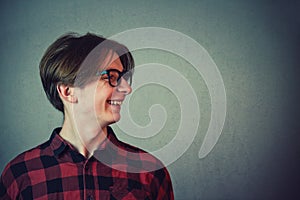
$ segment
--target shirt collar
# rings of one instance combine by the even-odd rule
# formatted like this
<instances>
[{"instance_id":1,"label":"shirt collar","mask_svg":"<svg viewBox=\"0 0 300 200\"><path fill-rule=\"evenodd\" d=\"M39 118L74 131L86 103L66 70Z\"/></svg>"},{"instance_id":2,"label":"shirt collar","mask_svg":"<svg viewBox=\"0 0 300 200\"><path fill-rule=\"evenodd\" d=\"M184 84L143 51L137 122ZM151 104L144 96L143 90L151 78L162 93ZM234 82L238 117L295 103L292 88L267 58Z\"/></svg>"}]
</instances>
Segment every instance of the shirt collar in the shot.
<instances>
[{"instance_id":1,"label":"shirt collar","mask_svg":"<svg viewBox=\"0 0 300 200\"><path fill-rule=\"evenodd\" d=\"M61 130L61 127L57 127L59 128L55 128L52 133L50 139L50 144L55 156L58 156L67 148L68 144L59 134Z\"/></svg>"},{"instance_id":2,"label":"shirt collar","mask_svg":"<svg viewBox=\"0 0 300 200\"><path fill-rule=\"evenodd\" d=\"M55 128L52 133L50 139L50 144L53 152L55 156L59 156L61 154L67 149L73 146L70 144L59 135L60 132L62 128L60 127L56 128ZM107 136L104 141L103 141L99 147L99 150L105 150L110 143L110 142L115 145L119 146L119 141L116 136L114 132L111 127L108 126L107 129Z\"/></svg>"}]
</instances>

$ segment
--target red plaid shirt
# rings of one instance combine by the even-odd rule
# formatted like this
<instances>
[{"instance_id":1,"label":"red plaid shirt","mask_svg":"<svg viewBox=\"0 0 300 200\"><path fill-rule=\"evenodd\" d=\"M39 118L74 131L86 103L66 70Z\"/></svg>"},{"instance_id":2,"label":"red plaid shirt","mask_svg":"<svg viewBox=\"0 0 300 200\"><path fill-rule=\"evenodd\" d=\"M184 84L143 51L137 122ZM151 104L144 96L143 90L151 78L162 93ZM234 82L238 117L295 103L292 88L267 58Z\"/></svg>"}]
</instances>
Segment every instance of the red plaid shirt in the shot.
<instances>
[{"instance_id":1,"label":"red plaid shirt","mask_svg":"<svg viewBox=\"0 0 300 200\"><path fill-rule=\"evenodd\" d=\"M136 153L141 156L133 161L125 155L117 150L113 150L107 145L101 145L105 148L98 152L100 156L110 155L111 165L104 164L97 159L95 155L88 159L83 156L64 140L59 136L60 129L55 129L47 142L21 154L11 161L5 168L1 176L0 187L0 199L64 199L69 199L73 200L80 199L174 199L171 181L168 172L159 160L139 149L119 141L116 137L111 128L108 127L108 139L111 143L124 150ZM123 168L129 167L140 168L139 173L130 172L116 169L111 166L120 161ZM156 170L150 172L145 170L145 166L157 167ZM102 153L108 149L109 153Z\"/></svg>"}]
</instances>

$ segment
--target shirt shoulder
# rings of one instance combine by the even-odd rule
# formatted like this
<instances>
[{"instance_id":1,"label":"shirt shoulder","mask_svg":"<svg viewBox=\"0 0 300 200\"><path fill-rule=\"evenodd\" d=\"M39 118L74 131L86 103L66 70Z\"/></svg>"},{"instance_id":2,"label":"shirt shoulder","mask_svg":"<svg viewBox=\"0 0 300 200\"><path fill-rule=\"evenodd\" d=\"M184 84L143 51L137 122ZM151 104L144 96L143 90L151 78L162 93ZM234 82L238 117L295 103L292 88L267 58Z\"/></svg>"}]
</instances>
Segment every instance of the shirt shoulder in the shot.
<instances>
[{"instance_id":1,"label":"shirt shoulder","mask_svg":"<svg viewBox=\"0 0 300 200\"><path fill-rule=\"evenodd\" d=\"M43 168L42 160L41 157L50 155L50 152L48 148L50 148L49 141L48 141L35 147L25 151L14 158L6 165L1 175L0 186L0 198L3 195L16 195L27 185L31 185L28 177L31 171L38 170L39 168ZM13 197L17 199L17 196ZM9 197L12 198L12 196Z\"/></svg>"},{"instance_id":2,"label":"shirt shoulder","mask_svg":"<svg viewBox=\"0 0 300 200\"><path fill-rule=\"evenodd\" d=\"M113 147L108 146L109 151L109 155L115 158L121 166L126 166L126 172L129 177L133 174L138 174L140 183L143 185L145 190L151 195L151 199L174 199L172 184L170 175L167 169L161 161L156 157L150 153L142 149L126 143L117 139L117 138L114 134L110 134L110 139L112 143Z\"/></svg>"},{"instance_id":3,"label":"shirt shoulder","mask_svg":"<svg viewBox=\"0 0 300 200\"><path fill-rule=\"evenodd\" d=\"M163 163L156 157L150 153L140 148L119 140L111 128L109 126L108 133L109 131L109 136L108 136L110 143L105 148L110 149L110 153L112 152L116 154L116 156L125 156L128 161L133 160L137 161L146 162L159 165L161 169L163 167L164 167Z\"/></svg>"},{"instance_id":4,"label":"shirt shoulder","mask_svg":"<svg viewBox=\"0 0 300 200\"><path fill-rule=\"evenodd\" d=\"M121 166L126 166L126 171L128 172L135 173L148 172L155 171L158 169L164 168L164 166L162 162L156 157L150 153L140 148L126 143L122 141L118 140L116 136L113 137L115 138L110 138L111 143L108 144L110 145L106 145L105 152L107 158L114 158L114 163L116 163ZM103 153L99 156L103 158Z\"/></svg>"},{"instance_id":5,"label":"shirt shoulder","mask_svg":"<svg viewBox=\"0 0 300 200\"><path fill-rule=\"evenodd\" d=\"M47 141L37 146L23 152L18 155L9 162L4 169L2 174L5 174L6 171L10 169L15 171L14 169L18 170L20 172L25 170L22 170L24 167L25 169L28 164L29 163L34 162L35 159L40 159L41 156L47 156L47 155L51 156L51 151L49 151L50 145L49 141Z\"/></svg>"},{"instance_id":6,"label":"shirt shoulder","mask_svg":"<svg viewBox=\"0 0 300 200\"><path fill-rule=\"evenodd\" d=\"M2 176L5 176L6 173L10 171L13 173L15 179L19 177L23 174L25 174L31 171L40 169L45 168L44 164L46 161L49 162L49 158L53 157L54 158L55 151L59 151L64 149L65 145L59 140L59 137L56 130L54 130L51 136L48 140L41 144L37 145L37 146L25 151L14 158L7 164L2 173Z\"/></svg>"}]
</instances>

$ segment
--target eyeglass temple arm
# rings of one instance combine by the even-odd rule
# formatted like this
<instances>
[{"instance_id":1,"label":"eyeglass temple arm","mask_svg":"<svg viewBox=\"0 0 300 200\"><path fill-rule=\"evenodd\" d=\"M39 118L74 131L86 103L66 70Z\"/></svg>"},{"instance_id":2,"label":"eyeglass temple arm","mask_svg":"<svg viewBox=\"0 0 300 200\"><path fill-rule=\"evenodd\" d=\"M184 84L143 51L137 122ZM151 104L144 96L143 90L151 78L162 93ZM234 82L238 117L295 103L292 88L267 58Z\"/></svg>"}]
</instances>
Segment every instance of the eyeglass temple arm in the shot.
<instances>
[{"instance_id":1,"label":"eyeglass temple arm","mask_svg":"<svg viewBox=\"0 0 300 200\"><path fill-rule=\"evenodd\" d=\"M108 71L106 70L102 71L98 71L96 74L96 76L100 76L106 74L108 74Z\"/></svg>"}]
</instances>

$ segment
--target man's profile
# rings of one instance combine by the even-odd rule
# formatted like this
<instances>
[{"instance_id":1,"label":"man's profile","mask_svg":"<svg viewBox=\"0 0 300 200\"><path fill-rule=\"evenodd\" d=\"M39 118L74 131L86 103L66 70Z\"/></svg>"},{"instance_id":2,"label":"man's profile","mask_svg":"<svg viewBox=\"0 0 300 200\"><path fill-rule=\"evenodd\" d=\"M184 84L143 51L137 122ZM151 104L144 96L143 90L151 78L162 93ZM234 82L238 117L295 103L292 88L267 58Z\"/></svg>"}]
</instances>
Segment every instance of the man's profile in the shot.
<instances>
[{"instance_id":1,"label":"man's profile","mask_svg":"<svg viewBox=\"0 0 300 200\"><path fill-rule=\"evenodd\" d=\"M132 199L174 199L173 191L170 177L167 170L160 161L150 154L140 149L127 144L118 140L110 125L120 120L120 111L122 103L128 94L132 92L131 83L134 66L134 61L132 55L125 46L114 41L89 33L83 36L79 36L75 34L66 34L57 39L46 51L40 62L40 75L45 93L53 106L63 113L64 120L61 127L54 129L48 141L19 155L7 164L1 176L0 185L0 199Z\"/></svg>"}]
</instances>

